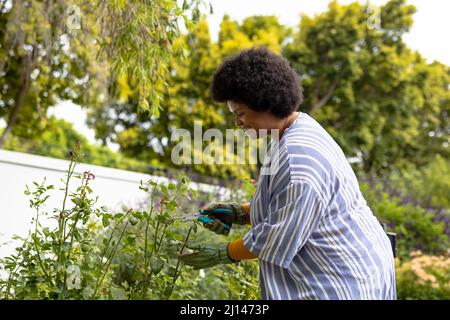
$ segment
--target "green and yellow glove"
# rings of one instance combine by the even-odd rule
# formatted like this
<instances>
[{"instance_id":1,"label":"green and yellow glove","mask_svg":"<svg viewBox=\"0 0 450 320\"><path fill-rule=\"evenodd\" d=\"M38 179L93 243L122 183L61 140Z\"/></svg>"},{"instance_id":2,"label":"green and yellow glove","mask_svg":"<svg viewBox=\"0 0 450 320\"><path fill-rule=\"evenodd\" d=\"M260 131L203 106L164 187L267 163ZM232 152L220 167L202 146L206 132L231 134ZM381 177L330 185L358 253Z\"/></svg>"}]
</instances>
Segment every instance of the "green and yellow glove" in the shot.
<instances>
[{"instance_id":1,"label":"green and yellow glove","mask_svg":"<svg viewBox=\"0 0 450 320\"><path fill-rule=\"evenodd\" d=\"M217 220L213 223L205 223L204 227L218 234L222 234L227 235L229 230L226 229L220 222L224 223L231 227L233 223L242 225L246 224L247 219L244 208L241 204L233 202L213 202L204 207L203 211L211 218ZM218 213L214 211L218 209L226 209L230 211L230 214Z\"/></svg>"},{"instance_id":2,"label":"green and yellow glove","mask_svg":"<svg viewBox=\"0 0 450 320\"><path fill-rule=\"evenodd\" d=\"M192 253L184 254L178 257L181 261L187 265L192 266L194 270L212 267L218 264L225 264L236 263L237 261L231 259L228 254L228 244L211 244L207 245L195 244L191 244L187 243L186 247L195 251Z\"/></svg>"}]
</instances>

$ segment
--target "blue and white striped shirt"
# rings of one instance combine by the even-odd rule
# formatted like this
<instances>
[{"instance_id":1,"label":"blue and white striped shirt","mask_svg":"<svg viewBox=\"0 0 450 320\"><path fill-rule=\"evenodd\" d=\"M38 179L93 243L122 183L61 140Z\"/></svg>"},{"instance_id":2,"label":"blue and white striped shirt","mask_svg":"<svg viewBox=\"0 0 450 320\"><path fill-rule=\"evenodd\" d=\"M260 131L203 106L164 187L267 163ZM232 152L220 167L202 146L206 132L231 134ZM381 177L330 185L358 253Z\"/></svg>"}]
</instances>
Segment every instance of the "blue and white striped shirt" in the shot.
<instances>
[{"instance_id":1,"label":"blue and white striped shirt","mask_svg":"<svg viewBox=\"0 0 450 320\"><path fill-rule=\"evenodd\" d=\"M393 254L390 241L361 194L356 177L343 152L339 146L317 121L308 115L300 112L294 123L286 130L278 143L272 139L262 168L271 169L270 174L260 176L257 188L250 204L250 213L252 228L244 237L244 244L248 250L259 257L261 293L263 299L396 299L395 274Z\"/></svg>"}]
</instances>

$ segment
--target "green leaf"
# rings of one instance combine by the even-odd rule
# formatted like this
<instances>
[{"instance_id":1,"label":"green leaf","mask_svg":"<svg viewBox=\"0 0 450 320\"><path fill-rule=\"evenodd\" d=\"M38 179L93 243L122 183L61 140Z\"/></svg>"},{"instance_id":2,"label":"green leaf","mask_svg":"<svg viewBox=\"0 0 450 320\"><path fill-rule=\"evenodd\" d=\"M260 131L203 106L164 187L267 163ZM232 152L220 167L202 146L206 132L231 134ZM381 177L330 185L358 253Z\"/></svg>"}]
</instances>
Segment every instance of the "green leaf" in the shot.
<instances>
[{"instance_id":1,"label":"green leaf","mask_svg":"<svg viewBox=\"0 0 450 320\"><path fill-rule=\"evenodd\" d=\"M168 213L164 213L164 214L157 215L155 219L160 223L165 225L169 225L173 223L174 221L174 220Z\"/></svg>"},{"instance_id":2,"label":"green leaf","mask_svg":"<svg viewBox=\"0 0 450 320\"><path fill-rule=\"evenodd\" d=\"M62 244L62 248L64 252L68 252L71 248L71 246L70 242L65 242Z\"/></svg>"},{"instance_id":3,"label":"green leaf","mask_svg":"<svg viewBox=\"0 0 450 320\"><path fill-rule=\"evenodd\" d=\"M165 263L161 258L154 256L153 255L150 259L150 267L152 271L155 275L159 273L162 269L163 268Z\"/></svg>"},{"instance_id":4,"label":"green leaf","mask_svg":"<svg viewBox=\"0 0 450 320\"><path fill-rule=\"evenodd\" d=\"M122 213L117 213L113 216L115 220L119 220L125 215Z\"/></svg>"},{"instance_id":5,"label":"green leaf","mask_svg":"<svg viewBox=\"0 0 450 320\"><path fill-rule=\"evenodd\" d=\"M83 253L84 251L84 253L89 251L90 247L89 244L83 243L82 245L81 243L81 249Z\"/></svg>"},{"instance_id":6,"label":"green leaf","mask_svg":"<svg viewBox=\"0 0 450 320\"><path fill-rule=\"evenodd\" d=\"M91 299L94 292L94 289L90 287L85 287L83 290L82 295L85 300L87 300Z\"/></svg>"},{"instance_id":7,"label":"green leaf","mask_svg":"<svg viewBox=\"0 0 450 320\"><path fill-rule=\"evenodd\" d=\"M115 300L125 300L127 299L127 295L125 290L123 288L115 286L111 286L110 293L112 299Z\"/></svg>"},{"instance_id":8,"label":"green leaf","mask_svg":"<svg viewBox=\"0 0 450 320\"><path fill-rule=\"evenodd\" d=\"M136 225L138 223L138 219L134 217L131 217L130 220L130 224L132 225Z\"/></svg>"},{"instance_id":9,"label":"green leaf","mask_svg":"<svg viewBox=\"0 0 450 320\"><path fill-rule=\"evenodd\" d=\"M109 226L111 217L113 217L109 214L104 214L102 217L102 223L103 227L107 228L105 227Z\"/></svg>"},{"instance_id":10,"label":"green leaf","mask_svg":"<svg viewBox=\"0 0 450 320\"><path fill-rule=\"evenodd\" d=\"M126 245L130 245L135 242L135 241L137 237L137 235L133 233L134 234L129 234L125 239L125 241L124 241Z\"/></svg>"},{"instance_id":11,"label":"green leaf","mask_svg":"<svg viewBox=\"0 0 450 320\"><path fill-rule=\"evenodd\" d=\"M41 250L43 251L50 250L51 248L51 244L49 243L43 243L41 246Z\"/></svg>"},{"instance_id":12,"label":"green leaf","mask_svg":"<svg viewBox=\"0 0 450 320\"><path fill-rule=\"evenodd\" d=\"M172 278L176 276L176 268L174 266L170 266L167 273L171 278L172 276Z\"/></svg>"},{"instance_id":13,"label":"green leaf","mask_svg":"<svg viewBox=\"0 0 450 320\"><path fill-rule=\"evenodd\" d=\"M145 186L144 186L141 184L139 187L139 189L144 191L147 192L149 191L149 188ZM142 181L140 182L142 183Z\"/></svg>"},{"instance_id":14,"label":"green leaf","mask_svg":"<svg viewBox=\"0 0 450 320\"><path fill-rule=\"evenodd\" d=\"M158 183L156 181L150 180L149 179L148 184L149 184L154 187L157 187L158 185Z\"/></svg>"}]
</instances>

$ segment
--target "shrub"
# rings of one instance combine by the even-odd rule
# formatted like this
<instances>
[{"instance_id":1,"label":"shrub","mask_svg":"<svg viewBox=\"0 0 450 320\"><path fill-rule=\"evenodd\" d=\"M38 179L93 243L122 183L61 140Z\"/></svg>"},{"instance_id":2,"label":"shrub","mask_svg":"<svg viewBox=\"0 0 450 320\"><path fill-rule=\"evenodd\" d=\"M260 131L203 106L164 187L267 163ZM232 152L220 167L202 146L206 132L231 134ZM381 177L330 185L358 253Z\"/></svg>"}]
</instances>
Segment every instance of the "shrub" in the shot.
<instances>
[{"instance_id":1,"label":"shrub","mask_svg":"<svg viewBox=\"0 0 450 320\"><path fill-rule=\"evenodd\" d=\"M421 170L412 168L394 173L391 178L393 188L398 189L403 196L411 195L417 204L424 208L441 208L450 210L450 159L444 159L441 155L437 155Z\"/></svg>"},{"instance_id":2,"label":"shrub","mask_svg":"<svg viewBox=\"0 0 450 320\"><path fill-rule=\"evenodd\" d=\"M24 239L14 254L0 260L0 269L6 271L7 279L0 279L0 297L7 299L203 299L225 299L229 297L251 297L248 282L253 283L252 291L256 286L255 272L245 271L246 282L236 282L230 288L227 281L245 270L239 266L220 266L200 272L185 267L177 258L192 234L197 232L197 222L189 223L177 222L172 215L184 212L197 210L209 201L225 195L198 192L191 188L189 179L182 177L177 181L165 184L152 181L141 183L140 189L150 194L147 207L135 209L123 208L123 212L109 213L106 207L98 207L89 184L96 177L88 171L81 176L73 175L80 151L79 145L71 153L72 157L64 181L62 208L55 208L51 216L43 209L49 192L55 186L34 182L32 188L27 186L25 193L31 197L30 206L35 209L34 227ZM199 242L210 242L212 234L208 231L203 230L196 235ZM74 178L80 179L80 184L76 191L69 190L69 182ZM241 201L246 193L237 192L227 196L234 201ZM44 226L41 222L44 217L54 219L54 226ZM230 241L229 237L217 237L219 242ZM239 237L239 232L232 231Z\"/></svg>"},{"instance_id":3,"label":"shrub","mask_svg":"<svg viewBox=\"0 0 450 320\"><path fill-rule=\"evenodd\" d=\"M445 224L442 222L436 222L433 213L427 211L422 208L409 204L404 205L400 204L400 200L394 197L390 197L386 192L381 191L381 187L379 184L376 189L371 189L369 185L365 183L361 183L361 190L369 206L380 221L387 224L390 230L397 233L397 251L400 257L406 257L412 251L418 249L431 254L437 254L445 251L449 245L449 238L445 231Z\"/></svg>"},{"instance_id":4,"label":"shrub","mask_svg":"<svg viewBox=\"0 0 450 320\"><path fill-rule=\"evenodd\" d=\"M56 220L54 227L44 227L41 223L41 218L50 215L43 211L43 206L48 197L47 192L55 187L34 182L34 190L27 187L26 194L31 196L30 207L35 208L34 228L13 255L0 259L0 267L8 273L7 279L0 279L0 295L6 299L124 299L169 298L183 267L176 257L183 251L185 243L197 226L194 222L180 241L166 232L175 224L171 216L177 207L177 199L195 191L189 187L189 181L183 177L179 183L159 184L153 181L141 185L141 189L150 193L150 202L148 211L135 211L131 209L113 214L108 212L105 207L96 208L97 199L92 199L89 182L96 177L91 172L86 172L81 176L74 176L74 169L78 162L79 146L72 151L72 156L65 181L64 196L62 208L54 208L52 218ZM129 262L135 262L136 277L129 282L118 279L116 269ZM68 188L71 178L79 178L81 183L74 193ZM127 254L127 260L117 260L118 252ZM132 228L139 225L140 229Z\"/></svg>"},{"instance_id":5,"label":"shrub","mask_svg":"<svg viewBox=\"0 0 450 320\"><path fill-rule=\"evenodd\" d=\"M415 251L410 254L410 258L401 264L400 259L396 259L396 271L397 293L398 299L435 299L450 300L450 250L446 255L434 256L424 255L419 251Z\"/></svg>"}]
</instances>

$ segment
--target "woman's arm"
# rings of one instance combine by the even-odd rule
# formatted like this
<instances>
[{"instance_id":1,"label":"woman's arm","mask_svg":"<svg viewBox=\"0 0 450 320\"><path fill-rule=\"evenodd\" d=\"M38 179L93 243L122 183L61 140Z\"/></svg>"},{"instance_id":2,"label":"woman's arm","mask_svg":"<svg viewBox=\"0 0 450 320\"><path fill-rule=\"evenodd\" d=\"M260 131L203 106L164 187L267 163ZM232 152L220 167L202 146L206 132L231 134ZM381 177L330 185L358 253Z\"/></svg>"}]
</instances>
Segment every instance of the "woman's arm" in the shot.
<instances>
[{"instance_id":1,"label":"woman's arm","mask_svg":"<svg viewBox=\"0 0 450 320\"><path fill-rule=\"evenodd\" d=\"M250 203L245 203L241 205L245 213L246 217L246 223L250 225L251 224L250 219Z\"/></svg>"},{"instance_id":2,"label":"woman's arm","mask_svg":"<svg viewBox=\"0 0 450 320\"><path fill-rule=\"evenodd\" d=\"M227 249L228 251L228 256L232 259L237 261L247 259L251 259L258 258L246 248L243 242L243 238L241 238L241 239L230 242Z\"/></svg>"},{"instance_id":3,"label":"woman's arm","mask_svg":"<svg viewBox=\"0 0 450 320\"><path fill-rule=\"evenodd\" d=\"M228 248L228 254L231 259L236 260L252 259L257 258L257 257L246 248L243 242L243 238L236 240L229 243ZM251 225L250 220L250 203L243 203L241 205L245 213L246 219L246 223Z\"/></svg>"}]
</instances>

